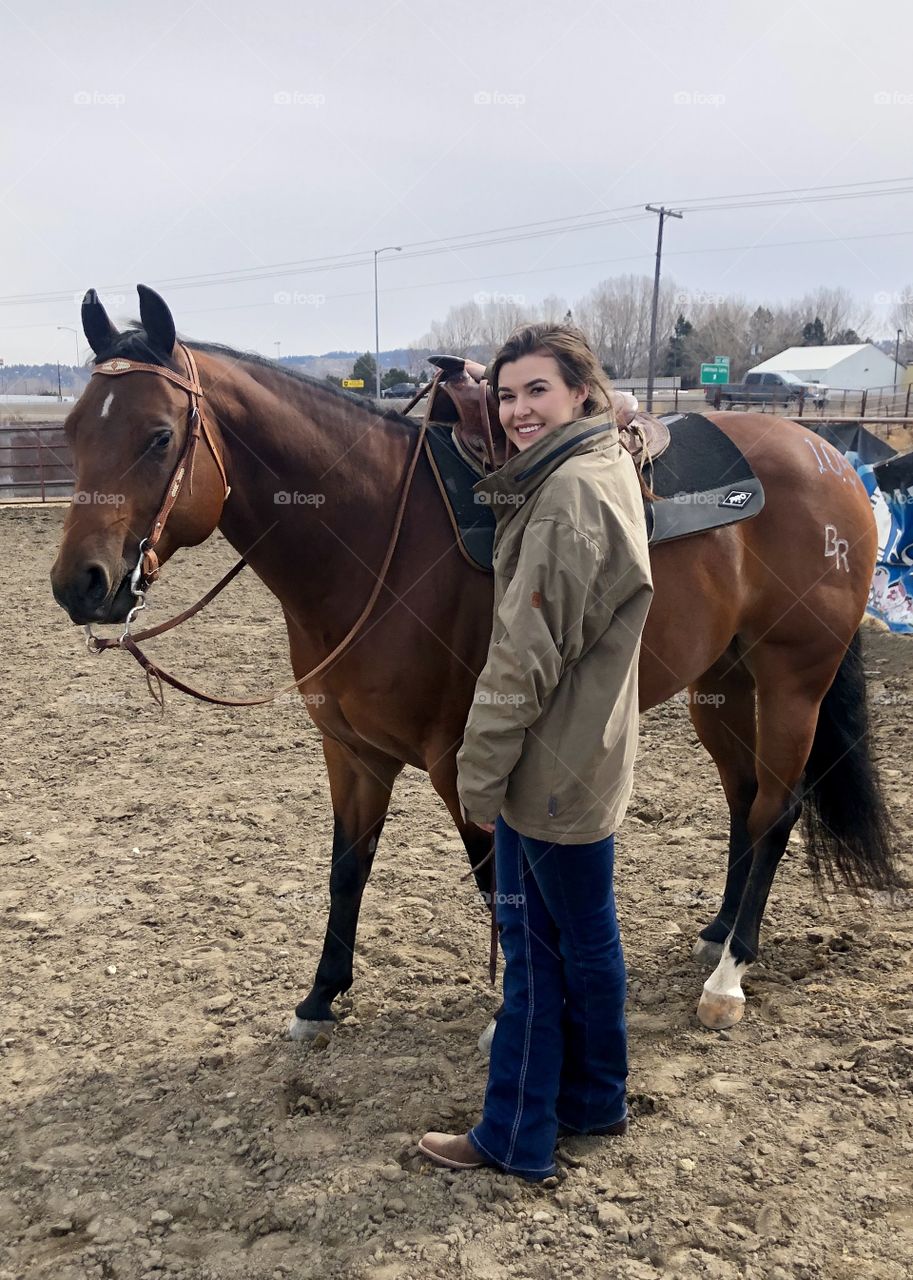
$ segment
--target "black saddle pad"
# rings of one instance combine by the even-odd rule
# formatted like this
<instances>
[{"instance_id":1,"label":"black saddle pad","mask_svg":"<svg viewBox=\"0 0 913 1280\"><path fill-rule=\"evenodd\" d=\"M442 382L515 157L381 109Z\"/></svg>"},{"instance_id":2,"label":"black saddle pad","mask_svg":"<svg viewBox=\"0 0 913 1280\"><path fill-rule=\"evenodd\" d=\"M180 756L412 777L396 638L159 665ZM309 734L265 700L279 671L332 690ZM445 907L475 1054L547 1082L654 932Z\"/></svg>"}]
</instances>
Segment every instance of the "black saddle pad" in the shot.
<instances>
[{"instance_id":1,"label":"black saddle pad","mask_svg":"<svg viewBox=\"0 0 913 1280\"><path fill-rule=\"evenodd\" d=\"M662 419L670 429L670 442L664 453L643 468L644 480L660 500L645 505L650 545L706 531L752 517L763 508L765 499L762 485L738 447L713 423L699 413L665 415Z\"/></svg>"},{"instance_id":2,"label":"black saddle pad","mask_svg":"<svg viewBox=\"0 0 913 1280\"><path fill-rule=\"evenodd\" d=\"M477 501L472 487L480 478L459 453L453 441L452 428L448 425L430 423L426 435L426 448L430 462L456 534L458 543L467 559L477 568L491 573L495 527L495 517L491 507Z\"/></svg>"},{"instance_id":3,"label":"black saddle pad","mask_svg":"<svg viewBox=\"0 0 913 1280\"><path fill-rule=\"evenodd\" d=\"M663 419L670 428L670 444L662 455L644 468L644 478L660 501L644 503L650 545L705 531L754 516L764 507L764 490L742 453L717 426L699 414L669 415ZM426 436L426 451L463 555L476 567L491 573L495 520L491 507L478 502L471 486L480 478L456 449L449 424L430 424Z\"/></svg>"}]
</instances>

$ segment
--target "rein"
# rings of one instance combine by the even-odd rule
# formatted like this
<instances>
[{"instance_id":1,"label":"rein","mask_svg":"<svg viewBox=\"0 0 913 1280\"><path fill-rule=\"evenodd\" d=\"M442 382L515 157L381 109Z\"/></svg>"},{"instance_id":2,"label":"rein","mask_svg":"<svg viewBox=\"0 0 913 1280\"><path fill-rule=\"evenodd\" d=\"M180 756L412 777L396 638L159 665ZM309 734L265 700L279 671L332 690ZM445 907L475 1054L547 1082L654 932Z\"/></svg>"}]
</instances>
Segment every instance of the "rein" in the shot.
<instances>
[{"instance_id":1,"label":"rein","mask_svg":"<svg viewBox=\"0 0 913 1280\"><path fill-rule=\"evenodd\" d=\"M94 655L116 647L128 651L144 669L150 693L160 707L164 708L163 683L207 703L226 706L250 706L266 704L295 689L324 671L351 643L374 606L382 588L397 545L407 503L428 425L422 422L414 453L409 461L387 550L374 586L361 613L342 640L321 662L296 680L265 695L240 699L220 697L197 689L165 671L140 650L138 642L160 635L187 621L206 606L238 575L248 562L243 556L195 605L166 621L133 634L130 628L137 614L146 607L145 592L159 576L160 563L155 551L170 514L178 498L188 469L190 474L189 491L193 491L193 463L201 433L206 440L221 476L227 499L231 491L226 470L200 403L205 392L199 380L195 360L189 348L179 343L187 368L187 377L161 366L120 358L109 359L93 369L93 375L117 376L135 372L153 373L186 390L190 398L187 438L148 536L140 542L138 559L129 583L136 601L127 617L122 635L116 639L95 636L90 626L85 626L87 646Z\"/></svg>"}]
</instances>

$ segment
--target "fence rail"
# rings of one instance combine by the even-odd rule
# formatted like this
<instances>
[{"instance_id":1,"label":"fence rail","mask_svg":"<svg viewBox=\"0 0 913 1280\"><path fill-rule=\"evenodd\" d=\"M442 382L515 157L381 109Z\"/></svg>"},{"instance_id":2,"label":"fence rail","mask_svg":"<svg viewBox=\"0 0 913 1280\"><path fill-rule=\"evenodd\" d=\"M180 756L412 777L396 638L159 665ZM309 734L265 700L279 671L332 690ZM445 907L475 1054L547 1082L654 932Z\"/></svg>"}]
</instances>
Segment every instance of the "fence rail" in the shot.
<instances>
[{"instance_id":1,"label":"fence rail","mask_svg":"<svg viewBox=\"0 0 913 1280\"><path fill-rule=\"evenodd\" d=\"M20 501L30 498L46 501L52 498L71 497L76 487L69 446L60 423L7 423L0 426L0 502Z\"/></svg>"}]
</instances>

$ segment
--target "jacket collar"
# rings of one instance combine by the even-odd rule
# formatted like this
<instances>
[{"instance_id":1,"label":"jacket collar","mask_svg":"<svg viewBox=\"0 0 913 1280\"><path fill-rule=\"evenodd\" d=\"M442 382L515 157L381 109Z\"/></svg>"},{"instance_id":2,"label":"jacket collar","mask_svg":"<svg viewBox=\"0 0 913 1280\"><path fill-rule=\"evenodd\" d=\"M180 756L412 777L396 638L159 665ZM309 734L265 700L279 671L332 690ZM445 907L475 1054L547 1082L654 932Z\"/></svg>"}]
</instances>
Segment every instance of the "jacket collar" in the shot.
<instances>
[{"instance_id":1,"label":"jacket collar","mask_svg":"<svg viewBox=\"0 0 913 1280\"><path fill-rule=\"evenodd\" d=\"M612 413L604 412L584 418L574 420L550 432L527 449L514 455L501 467L473 485L474 494L487 496L478 500L485 502L497 495L519 496L525 501L570 455L596 451L617 442L618 433ZM495 499L493 503L497 519L512 514L520 503Z\"/></svg>"}]
</instances>

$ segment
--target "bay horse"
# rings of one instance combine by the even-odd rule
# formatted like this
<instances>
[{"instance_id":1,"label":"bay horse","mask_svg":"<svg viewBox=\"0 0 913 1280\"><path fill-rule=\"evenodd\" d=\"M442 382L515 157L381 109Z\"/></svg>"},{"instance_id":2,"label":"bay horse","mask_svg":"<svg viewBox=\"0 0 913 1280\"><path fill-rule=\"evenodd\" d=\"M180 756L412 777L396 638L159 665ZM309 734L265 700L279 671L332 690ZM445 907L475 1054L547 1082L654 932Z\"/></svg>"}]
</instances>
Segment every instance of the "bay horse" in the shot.
<instances>
[{"instance_id":1,"label":"bay horse","mask_svg":"<svg viewBox=\"0 0 913 1280\"><path fill-rule=\"evenodd\" d=\"M140 285L140 324L118 332L92 290L83 303L83 326L95 358L95 375L65 422L80 494L118 494L118 502L77 500L69 509L51 578L55 597L76 624L122 622L154 569L142 557L141 542L171 502L154 554L158 563L220 531L279 600L284 612L294 673L300 684L308 712L321 733L334 814L328 925L312 988L295 1009L289 1034L307 1040L334 1023L333 1000L351 986L359 909L397 777L405 763L425 771L452 816L483 892L491 837L462 818L457 794L455 759L491 633L492 581L460 555L427 459L415 450L421 428L413 421L262 358L212 344L177 342L171 310L155 292ZM866 490L841 454L802 427L766 414L720 412L707 415L745 454L764 487L767 503L756 517L652 548L655 594L642 642L639 693L645 710L687 689L691 721L717 766L730 812L728 867L720 910L700 933L695 953L715 966L699 998L698 1017L709 1028L732 1026L744 1012L743 974L758 955L761 920L777 867L802 809L813 873L856 889L896 884L893 835L870 752L859 629L875 564L876 529ZM206 436L190 458L190 482L180 480L192 428L199 435L200 407ZM382 547L396 553L381 567Z\"/></svg>"}]
</instances>

